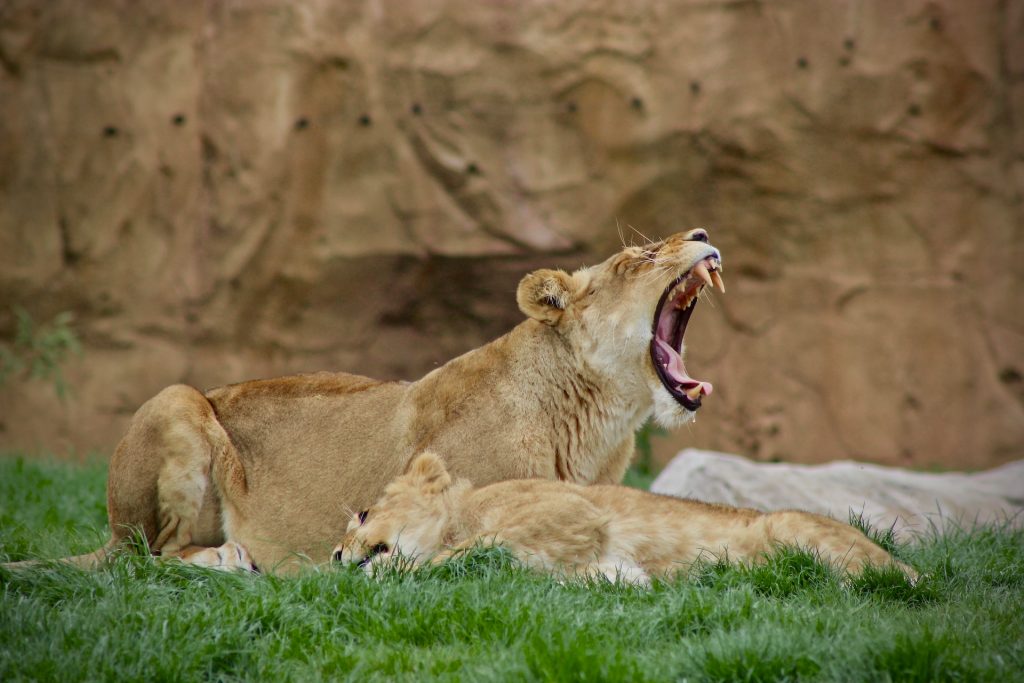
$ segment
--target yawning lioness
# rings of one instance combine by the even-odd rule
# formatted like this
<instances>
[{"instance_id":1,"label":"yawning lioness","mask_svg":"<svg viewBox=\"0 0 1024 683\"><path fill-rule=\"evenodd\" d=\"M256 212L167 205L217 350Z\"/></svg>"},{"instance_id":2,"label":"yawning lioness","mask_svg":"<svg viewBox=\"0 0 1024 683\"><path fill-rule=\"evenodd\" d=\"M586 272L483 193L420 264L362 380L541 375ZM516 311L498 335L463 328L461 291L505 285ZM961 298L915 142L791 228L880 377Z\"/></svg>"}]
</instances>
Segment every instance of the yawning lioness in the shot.
<instances>
[{"instance_id":1,"label":"yawning lioness","mask_svg":"<svg viewBox=\"0 0 1024 683\"><path fill-rule=\"evenodd\" d=\"M155 553L218 566L257 564L267 570L291 568L301 556L316 562L328 561L342 521L377 498L386 484L405 469L414 454L428 448L443 453L450 471L479 485L515 478L557 479L582 484L619 482L633 454L633 432L652 414L664 426L675 427L690 420L713 386L689 377L683 363L683 336L702 287L722 286L721 257L704 230L695 230L641 247L628 247L598 265L575 271L540 270L526 275L517 289L517 303L529 318L499 339L456 358L413 383L385 382L343 373L323 373L246 382L203 392L183 384L169 387L141 406L110 462L107 504L112 537L103 549L70 560L88 567L139 528Z\"/></svg>"}]
</instances>

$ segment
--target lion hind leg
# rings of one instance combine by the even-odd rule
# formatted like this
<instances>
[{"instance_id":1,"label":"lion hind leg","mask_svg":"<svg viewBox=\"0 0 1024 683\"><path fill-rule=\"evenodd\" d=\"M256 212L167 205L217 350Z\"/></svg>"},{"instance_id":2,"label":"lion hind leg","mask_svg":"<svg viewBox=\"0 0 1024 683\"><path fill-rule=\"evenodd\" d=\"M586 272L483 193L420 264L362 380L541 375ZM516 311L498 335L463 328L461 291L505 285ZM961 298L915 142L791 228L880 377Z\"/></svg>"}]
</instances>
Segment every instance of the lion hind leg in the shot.
<instances>
[{"instance_id":1,"label":"lion hind leg","mask_svg":"<svg viewBox=\"0 0 1024 683\"><path fill-rule=\"evenodd\" d=\"M208 401L197 389L184 385L174 385L163 390L139 408L112 459L108 484L108 516L115 540L123 540L141 528L151 550L171 555L192 544L216 546L225 541L220 525L221 493L210 479L215 456L231 444Z\"/></svg>"},{"instance_id":2,"label":"lion hind leg","mask_svg":"<svg viewBox=\"0 0 1024 683\"><path fill-rule=\"evenodd\" d=\"M885 550L874 543L859 530L849 525L827 517L801 511L782 511L765 515L764 520L769 542L792 545L817 552L822 560L851 574L860 574L868 565L879 566L895 565L912 581L916 580L917 574L912 568L896 560Z\"/></svg>"},{"instance_id":3,"label":"lion hind leg","mask_svg":"<svg viewBox=\"0 0 1024 683\"><path fill-rule=\"evenodd\" d=\"M163 435L164 447L164 461L159 473L157 484L159 531L152 545L153 549L160 550L162 554L174 554L192 543L210 482L210 474L213 446L203 425L197 425L187 422L180 422L167 429Z\"/></svg>"}]
</instances>

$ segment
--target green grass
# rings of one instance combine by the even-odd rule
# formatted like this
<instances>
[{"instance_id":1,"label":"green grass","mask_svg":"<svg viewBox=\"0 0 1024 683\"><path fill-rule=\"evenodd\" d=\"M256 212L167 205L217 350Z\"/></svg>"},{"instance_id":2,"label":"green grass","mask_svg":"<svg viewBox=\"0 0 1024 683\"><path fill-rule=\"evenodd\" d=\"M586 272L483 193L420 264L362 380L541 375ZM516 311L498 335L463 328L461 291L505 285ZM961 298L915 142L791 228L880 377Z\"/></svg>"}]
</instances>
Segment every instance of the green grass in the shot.
<instances>
[{"instance_id":1,"label":"green grass","mask_svg":"<svg viewBox=\"0 0 1024 683\"><path fill-rule=\"evenodd\" d=\"M95 573L55 564L25 572L0 572L0 681L37 680L187 681L192 680L486 680L951 681L1024 681L1024 534L1017 530L988 528L927 538L895 551L927 575L914 587L892 570L873 570L847 584L807 553L786 549L754 569L712 564L647 590L606 582L564 584L522 569L501 549L480 549L434 569L415 573L393 570L373 581L358 571L328 569L295 578L218 573L131 555L120 556ZM104 539L104 469L0 457L0 560L90 551Z\"/></svg>"},{"instance_id":2,"label":"green grass","mask_svg":"<svg viewBox=\"0 0 1024 683\"><path fill-rule=\"evenodd\" d=\"M631 467L626 471L622 483L627 486L644 490L648 490L656 478L656 474L641 469L636 467Z\"/></svg>"}]
</instances>

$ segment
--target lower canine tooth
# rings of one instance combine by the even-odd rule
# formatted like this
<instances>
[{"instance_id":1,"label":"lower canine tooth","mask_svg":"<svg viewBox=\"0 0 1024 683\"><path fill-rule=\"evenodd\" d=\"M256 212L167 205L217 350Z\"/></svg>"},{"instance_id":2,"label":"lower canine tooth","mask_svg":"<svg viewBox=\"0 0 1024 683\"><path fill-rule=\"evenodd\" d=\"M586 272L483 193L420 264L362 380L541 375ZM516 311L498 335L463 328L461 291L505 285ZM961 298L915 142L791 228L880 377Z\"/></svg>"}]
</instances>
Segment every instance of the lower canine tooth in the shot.
<instances>
[{"instance_id":1,"label":"lower canine tooth","mask_svg":"<svg viewBox=\"0 0 1024 683\"><path fill-rule=\"evenodd\" d=\"M701 395L701 387L702 386L698 385L686 390L685 394L692 400L698 399Z\"/></svg>"},{"instance_id":2,"label":"lower canine tooth","mask_svg":"<svg viewBox=\"0 0 1024 683\"><path fill-rule=\"evenodd\" d=\"M725 292L724 282L721 276L717 270L711 272L710 276L714 283L720 291L724 294Z\"/></svg>"}]
</instances>

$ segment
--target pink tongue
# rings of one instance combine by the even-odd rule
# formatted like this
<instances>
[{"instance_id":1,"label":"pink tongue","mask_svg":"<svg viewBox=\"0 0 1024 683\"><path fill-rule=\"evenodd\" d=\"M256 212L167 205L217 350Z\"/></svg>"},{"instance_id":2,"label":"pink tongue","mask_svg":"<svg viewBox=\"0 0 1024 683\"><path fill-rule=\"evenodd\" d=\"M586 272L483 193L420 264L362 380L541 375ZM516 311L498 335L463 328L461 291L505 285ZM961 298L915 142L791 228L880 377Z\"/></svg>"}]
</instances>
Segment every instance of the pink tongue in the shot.
<instances>
[{"instance_id":1,"label":"pink tongue","mask_svg":"<svg viewBox=\"0 0 1024 683\"><path fill-rule=\"evenodd\" d=\"M668 359L668 365L665 367L666 373L671 379L678 383L684 392L696 386L700 386L700 395L704 396L712 394L713 388L711 383L692 379L688 376L682 360L678 353L669 345L661 339L655 339L658 345Z\"/></svg>"}]
</instances>

